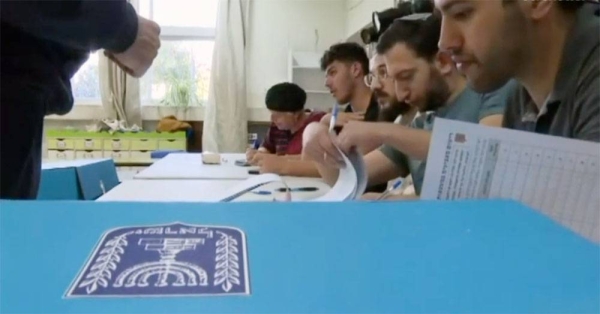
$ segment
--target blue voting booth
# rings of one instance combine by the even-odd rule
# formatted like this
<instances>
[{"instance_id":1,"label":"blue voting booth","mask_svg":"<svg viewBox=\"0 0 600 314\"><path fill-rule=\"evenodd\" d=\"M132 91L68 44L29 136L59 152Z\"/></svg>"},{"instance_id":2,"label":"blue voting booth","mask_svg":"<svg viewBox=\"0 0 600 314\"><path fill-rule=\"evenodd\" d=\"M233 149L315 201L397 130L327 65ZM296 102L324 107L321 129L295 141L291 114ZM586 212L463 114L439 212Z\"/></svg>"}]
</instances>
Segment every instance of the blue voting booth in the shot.
<instances>
[{"instance_id":1,"label":"blue voting booth","mask_svg":"<svg viewBox=\"0 0 600 314\"><path fill-rule=\"evenodd\" d=\"M38 194L38 200L92 200L96 199L120 183L119 181L113 159L95 159L93 160L72 160L51 162L42 164L41 179Z\"/></svg>"},{"instance_id":2,"label":"blue voting booth","mask_svg":"<svg viewBox=\"0 0 600 314\"><path fill-rule=\"evenodd\" d=\"M373 203L361 202L323 204L291 203L178 204L63 202L7 202L0 202L1 275L0 312L5 313L279 313L378 313L385 312L406 313L460 312L481 313L544 313L553 312L596 313L600 311L600 248L534 211L514 202L496 201Z\"/></svg>"}]
</instances>

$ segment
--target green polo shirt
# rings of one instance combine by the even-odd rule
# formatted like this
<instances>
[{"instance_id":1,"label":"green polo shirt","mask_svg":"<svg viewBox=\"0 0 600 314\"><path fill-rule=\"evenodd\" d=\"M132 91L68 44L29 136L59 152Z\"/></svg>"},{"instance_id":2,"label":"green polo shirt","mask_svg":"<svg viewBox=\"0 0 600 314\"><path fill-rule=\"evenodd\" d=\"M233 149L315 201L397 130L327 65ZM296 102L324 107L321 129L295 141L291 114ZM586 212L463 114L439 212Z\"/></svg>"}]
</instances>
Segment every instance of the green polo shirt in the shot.
<instances>
[{"instance_id":1,"label":"green polo shirt","mask_svg":"<svg viewBox=\"0 0 600 314\"><path fill-rule=\"evenodd\" d=\"M511 81L501 88L491 93L483 94L478 93L469 87L465 88L462 93L451 102L435 111L421 114L413 120L411 127L429 131L433 130L435 117L474 123L478 123L484 118L488 116L501 114L504 112L508 95L518 86L515 81ZM426 161L414 159L407 156L403 153L388 145L384 145L380 150L386 157L400 168L408 170L412 176L416 193L420 195L421 190L425 173Z\"/></svg>"},{"instance_id":2,"label":"green polo shirt","mask_svg":"<svg viewBox=\"0 0 600 314\"><path fill-rule=\"evenodd\" d=\"M576 139L599 142L600 138L600 20L589 7L584 6L577 13L577 18L574 26L567 38L564 49L562 59L553 90L540 111L523 86L518 88L512 96L509 104L506 109L503 126L507 128Z\"/></svg>"}]
</instances>

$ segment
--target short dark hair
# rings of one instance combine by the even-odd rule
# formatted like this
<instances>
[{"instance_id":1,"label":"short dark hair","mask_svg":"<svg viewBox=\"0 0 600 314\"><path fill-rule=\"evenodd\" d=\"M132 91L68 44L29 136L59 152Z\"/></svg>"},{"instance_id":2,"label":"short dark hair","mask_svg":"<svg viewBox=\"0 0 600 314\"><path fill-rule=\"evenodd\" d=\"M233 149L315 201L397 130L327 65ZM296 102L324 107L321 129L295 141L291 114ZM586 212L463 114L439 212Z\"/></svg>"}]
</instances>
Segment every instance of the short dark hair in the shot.
<instances>
[{"instance_id":1,"label":"short dark hair","mask_svg":"<svg viewBox=\"0 0 600 314\"><path fill-rule=\"evenodd\" d=\"M369 71L369 60L366 52L363 47L356 43L340 43L332 46L324 53L321 59L320 65L322 71L325 71L329 65L335 61L346 62L356 62L360 63L362 69L364 74L367 74Z\"/></svg>"},{"instance_id":2,"label":"short dark hair","mask_svg":"<svg viewBox=\"0 0 600 314\"><path fill-rule=\"evenodd\" d=\"M587 1L585 0L555 0L558 4L559 8L560 8L564 11L568 12L572 12L576 11L584 5ZM503 5L516 3L516 0L503 0Z\"/></svg>"},{"instance_id":3,"label":"short dark hair","mask_svg":"<svg viewBox=\"0 0 600 314\"><path fill-rule=\"evenodd\" d=\"M271 87L267 92L265 100L266 105L269 110L281 112L297 112L303 110L306 102L307 96L305 91L299 86L293 83L286 82L277 84Z\"/></svg>"},{"instance_id":4,"label":"short dark hair","mask_svg":"<svg viewBox=\"0 0 600 314\"><path fill-rule=\"evenodd\" d=\"M587 1L581 0L558 0L558 6L563 10L568 12L572 12L577 10L582 7L585 3Z\"/></svg>"},{"instance_id":5,"label":"short dark hair","mask_svg":"<svg viewBox=\"0 0 600 314\"><path fill-rule=\"evenodd\" d=\"M397 44L405 44L416 53L418 57L426 59L430 61L434 59L439 50L438 45L441 29L441 18L437 15L433 14L425 19L419 20L413 20L397 19L392 24L382 35L377 43L376 50L378 54L385 54Z\"/></svg>"}]
</instances>

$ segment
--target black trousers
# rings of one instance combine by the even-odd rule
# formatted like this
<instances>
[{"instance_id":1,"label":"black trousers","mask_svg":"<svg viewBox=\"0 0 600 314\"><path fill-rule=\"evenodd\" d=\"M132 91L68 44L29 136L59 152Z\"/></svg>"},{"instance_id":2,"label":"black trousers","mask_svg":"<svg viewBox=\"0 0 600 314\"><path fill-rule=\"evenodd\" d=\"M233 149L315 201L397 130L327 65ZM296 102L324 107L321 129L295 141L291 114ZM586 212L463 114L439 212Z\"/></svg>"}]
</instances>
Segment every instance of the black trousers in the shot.
<instances>
[{"instance_id":1,"label":"black trousers","mask_svg":"<svg viewBox=\"0 0 600 314\"><path fill-rule=\"evenodd\" d=\"M49 98L42 88L21 83L20 84L9 82L2 77L0 93L0 199L37 199L41 169L43 125L47 102Z\"/></svg>"}]
</instances>

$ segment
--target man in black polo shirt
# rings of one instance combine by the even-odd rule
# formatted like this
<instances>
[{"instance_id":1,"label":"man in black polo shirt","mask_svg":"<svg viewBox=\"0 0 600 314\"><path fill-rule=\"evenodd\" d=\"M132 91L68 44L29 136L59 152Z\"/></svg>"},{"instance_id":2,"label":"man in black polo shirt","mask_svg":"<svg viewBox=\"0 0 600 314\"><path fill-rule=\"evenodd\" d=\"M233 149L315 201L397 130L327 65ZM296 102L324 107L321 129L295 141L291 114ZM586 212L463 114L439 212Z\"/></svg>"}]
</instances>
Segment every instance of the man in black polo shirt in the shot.
<instances>
[{"instance_id":1,"label":"man in black polo shirt","mask_svg":"<svg viewBox=\"0 0 600 314\"><path fill-rule=\"evenodd\" d=\"M371 89L364 83L364 78L369 72L369 60L364 48L357 44L353 43L341 43L331 46L323 55L321 61L321 68L326 74L325 84L336 101L340 105L347 105L344 111L338 115L338 126L342 126L346 121L353 120L377 121L379 114L379 108L377 100ZM330 115L329 114L322 120L328 124Z\"/></svg>"},{"instance_id":2,"label":"man in black polo shirt","mask_svg":"<svg viewBox=\"0 0 600 314\"><path fill-rule=\"evenodd\" d=\"M332 46L323 54L321 61L321 68L326 74L325 84L336 101L340 105L347 105L344 111L338 114L335 131L339 133L344 125L349 121L355 120L373 122L378 120L380 115L380 107L376 97L369 86L365 85L365 77L369 72L369 59L364 48L355 43L340 43ZM369 188L368 192L382 192L387 188L387 184L381 184ZM377 148L377 146L359 147L360 151L365 154ZM320 121L328 126L331 116L332 115L328 114Z\"/></svg>"},{"instance_id":3,"label":"man in black polo shirt","mask_svg":"<svg viewBox=\"0 0 600 314\"><path fill-rule=\"evenodd\" d=\"M600 25L599 18L595 15L598 5L586 3L580 0L537 1L517 0L491 0L487 1L471 0L435 0L436 6L443 14L442 33L439 44L442 49L450 51L459 68L468 78L473 87L480 92L491 91L501 86L511 78L515 78L522 86L515 90L507 106L503 125L508 128L596 142L600 141Z\"/></svg>"}]
</instances>

